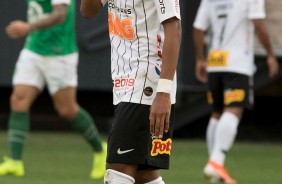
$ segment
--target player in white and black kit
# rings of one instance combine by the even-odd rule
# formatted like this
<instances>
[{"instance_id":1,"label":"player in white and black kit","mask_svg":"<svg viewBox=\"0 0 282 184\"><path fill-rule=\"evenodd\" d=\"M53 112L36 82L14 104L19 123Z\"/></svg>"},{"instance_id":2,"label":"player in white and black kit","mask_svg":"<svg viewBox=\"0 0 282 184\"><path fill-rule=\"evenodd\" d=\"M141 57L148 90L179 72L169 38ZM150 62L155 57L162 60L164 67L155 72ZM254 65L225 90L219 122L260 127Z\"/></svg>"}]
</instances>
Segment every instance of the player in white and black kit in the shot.
<instances>
[{"instance_id":1,"label":"player in white and black kit","mask_svg":"<svg viewBox=\"0 0 282 184\"><path fill-rule=\"evenodd\" d=\"M269 76L272 77L277 74L279 68L270 43L266 27L263 21L265 16L264 0L202 0L194 24L194 37L197 61L196 66L196 74L198 79L203 82L208 82L209 89L208 96L209 102L213 107L206 135L209 154L209 160L204 170L204 174L212 181L222 178L226 184L234 184L237 182L229 176L224 167L225 158L235 139L239 122L242 116L244 107L252 105L252 77L255 71L253 42L254 38L254 30L256 30L259 39L266 50L267 54L267 62L269 69ZM207 63L204 53L204 37L205 31L211 27L212 41L207 60Z\"/></svg>"},{"instance_id":2,"label":"player in white and black kit","mask_svg":"<svg viewBox=\"0 0 282 184\"><path fill-rule=\"evenodd\" d=\"M181 39L180 9L178 0L101 0L82 0L81 9L82 15L87 18L92 18L108 1L108 15L109 31L111 46L111 62L113 86L113 102L115 106L115 110L114 121L110 133L108 143L107 170L104 179L104 183L125 184L138 183L163 184L159 169L169 169L169 161L172 145L172 139L175 97L176 91L176 69Z\"/></svg>"}]
</instances>

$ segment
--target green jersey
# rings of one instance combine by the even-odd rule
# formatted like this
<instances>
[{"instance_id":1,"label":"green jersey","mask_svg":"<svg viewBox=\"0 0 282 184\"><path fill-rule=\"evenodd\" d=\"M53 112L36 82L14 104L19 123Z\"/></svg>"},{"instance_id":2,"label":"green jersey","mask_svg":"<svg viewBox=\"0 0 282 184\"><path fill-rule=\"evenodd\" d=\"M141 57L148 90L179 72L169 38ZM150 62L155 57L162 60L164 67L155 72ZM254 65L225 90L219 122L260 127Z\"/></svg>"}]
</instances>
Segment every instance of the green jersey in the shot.
<instances>
[{"instance_id":1,"label":"green jersey","mask_svg":"<svg viewBox=\"0 0 282 184\"><path fill-rule=\"evenodd\" d=\"M53 56L64 55L73 53L77 51L76 39L75 24L75 4L74 0L70 0L70 4L68 6L67 15L65 21L54 26L49 28L34 31L29 34L26 40L25 44L25 48L43 56ZM27 18L28 22L33 23L40 20L44 19L48 14L52 12L53 6L52 4L59 0L26 0L28 4L28 12ZM58 1L62 3L62 0ZM65 1L68 2L68 0Z\"/></svg>"}]
</instances>

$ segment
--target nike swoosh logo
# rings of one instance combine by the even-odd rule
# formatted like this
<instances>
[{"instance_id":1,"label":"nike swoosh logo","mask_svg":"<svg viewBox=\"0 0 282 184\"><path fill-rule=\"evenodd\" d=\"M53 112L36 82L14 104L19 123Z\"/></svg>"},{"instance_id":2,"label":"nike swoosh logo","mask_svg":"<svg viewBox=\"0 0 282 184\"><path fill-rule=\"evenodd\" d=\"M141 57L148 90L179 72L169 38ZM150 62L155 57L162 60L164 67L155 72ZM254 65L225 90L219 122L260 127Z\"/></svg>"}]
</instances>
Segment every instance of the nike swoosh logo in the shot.
<instances>
[{"instance_id":1,"label":"nike swoosh logo","mask_svg":"<svg viewBox=\"0 0 282 184\"><path fill-rule=\"evenodd\" d=\"M120 147L117 151L118 154L123 154L133 151L135 149L131 149L122 151L121 152Z\"/></svg>"}]
</instances>

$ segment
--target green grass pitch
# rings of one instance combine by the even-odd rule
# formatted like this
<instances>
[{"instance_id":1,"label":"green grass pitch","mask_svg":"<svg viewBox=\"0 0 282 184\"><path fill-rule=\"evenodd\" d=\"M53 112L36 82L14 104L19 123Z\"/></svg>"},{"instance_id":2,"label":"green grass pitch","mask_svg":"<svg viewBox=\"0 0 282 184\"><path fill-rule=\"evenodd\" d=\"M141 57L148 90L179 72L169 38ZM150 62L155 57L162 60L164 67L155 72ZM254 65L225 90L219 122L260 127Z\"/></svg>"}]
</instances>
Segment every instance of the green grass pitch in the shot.
<instances>
[{"instance_id":1,"label":"green grass pitch","mask_svg":"<svg viewBox=\"0 0 282 184\"><path fill-rule=\"evenodd\" d=\"M25 149L24 157L26 172L25 177L0 176L0 184L102 184L104 180L93 180L89 178L92 162L92 153L90 148L84 141L82 137L74 133L48 132L31 132L29 136ZM239 184L282 184L282 145L266 143L236 142L233 148L229 154L226 163L229 171ZM207 160L206 146L204 140L174 140L172 153L171 166L169 171L161 171L166 184L205 184L209 183L203 177L202 170ZM1 131L0 134L0 155L1 157L8 153L7 136L6 132Z\"/></svg>"}]
</instances>

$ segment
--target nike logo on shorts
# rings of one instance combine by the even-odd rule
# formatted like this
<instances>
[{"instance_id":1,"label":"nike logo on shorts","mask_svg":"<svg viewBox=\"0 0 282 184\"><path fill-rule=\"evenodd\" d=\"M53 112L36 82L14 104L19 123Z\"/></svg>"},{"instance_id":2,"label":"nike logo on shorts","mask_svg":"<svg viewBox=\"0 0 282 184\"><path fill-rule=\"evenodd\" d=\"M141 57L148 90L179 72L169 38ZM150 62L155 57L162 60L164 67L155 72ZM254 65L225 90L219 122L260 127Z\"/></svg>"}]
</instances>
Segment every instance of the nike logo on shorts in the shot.
<instances>
[{"instance_id":1,"label":"nike logo on shorts","mask_svg":"<svg viewBox=\"0 0 282 184\"><path fill-rule=\"evenodd\" d=\"M117 154L123 154L133 151L135 149L132 149L121 151L120 148L117 150Z\"/></svg>"}]
</instances>

